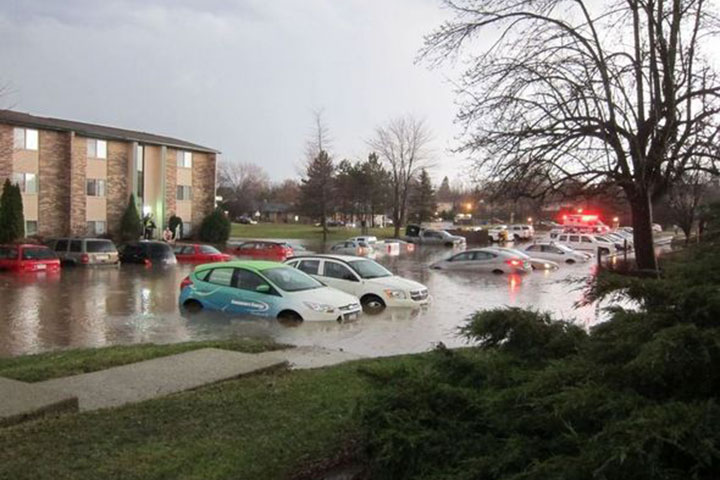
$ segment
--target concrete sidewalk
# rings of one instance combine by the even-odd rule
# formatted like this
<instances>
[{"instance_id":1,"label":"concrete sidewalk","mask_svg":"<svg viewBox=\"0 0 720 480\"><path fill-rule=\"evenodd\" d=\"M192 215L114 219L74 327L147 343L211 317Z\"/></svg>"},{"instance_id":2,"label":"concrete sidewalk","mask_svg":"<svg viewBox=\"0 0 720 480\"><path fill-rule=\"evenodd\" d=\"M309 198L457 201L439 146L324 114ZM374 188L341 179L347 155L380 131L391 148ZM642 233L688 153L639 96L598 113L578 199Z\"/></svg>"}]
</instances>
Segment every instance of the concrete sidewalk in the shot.
<instances>
[{"instance_id":1,"label":"concrete sidewalk","mask_svg":"<svg viewBox=\"0 0 720 480\"><path fill-rule=\"evenodd\" d=\"M80 411L86 411L119 406L124 404L138 402L182 391L188 390L253 373L287 365L287 360L281 356L271 357L210 348L206 348L121 366L95 372L45 381L34 384L70 396L78 397Z\"/></svg>"},{"instance_id":2,"label":"concrete sidewalk","mask_svg":"<svg viewBox=\"0 0 720 480\"><path fill-rule=\"evenodd\" d=\"M73 412L78 412L78 399L74 395L43 387L37 384L32 384L0 377L0 427L6 426L50 414Z\"/></svg>"}]
</instances>

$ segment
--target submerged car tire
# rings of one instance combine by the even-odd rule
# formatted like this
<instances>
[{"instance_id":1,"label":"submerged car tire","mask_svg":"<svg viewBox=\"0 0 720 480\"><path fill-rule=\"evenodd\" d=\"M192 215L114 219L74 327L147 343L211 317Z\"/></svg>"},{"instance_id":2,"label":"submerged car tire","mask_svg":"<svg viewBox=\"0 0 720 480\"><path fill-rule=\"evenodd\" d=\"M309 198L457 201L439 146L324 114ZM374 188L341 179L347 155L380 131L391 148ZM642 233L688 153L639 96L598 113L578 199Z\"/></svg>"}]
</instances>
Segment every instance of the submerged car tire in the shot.
<instances>
[{"instance_id":1,"label":"submerged car tire","mask_svg":"<svg viewBox=\"0 0 720 480\"><path fill-rule=\"evenodd\" d=\"M377 314L381 312L386 308L386 304L381 298L376 295L370 294L361 297L361 304L364 311L369 314Z\"/></svg>"},{"instance_id":2,"label":"submerged car tire","mask_svg":"<svg viewBox=\"0 0 720 480\"><path fill-rule=\"evenodd\" d=\"M280 312L277 316L277 320L282 324L286 326L298 326L303 322L303 318L297 313L291 310L286 310Z\"/></svg>"},{"instance_id":3,"label":"submerged car tire","mask_svg":"<svg viewBox=\"0 0 720 480\"><path fill-rule=\"evenodd\" d=\"M577 262L573 259L567 259L566 262L568 264L573 264Z\"/></svg>"},{"instance_id":4,"label":"submerged car tire","mask_svg":"<svg viewBox=\"0 0 720 480\"><path fill-rule=\"evenodd\" d=\"M185 301L183 305L184 308L188 313L193 314L198 313L203 310L203 306L200 302L196 300L191 299L186 301Z\"/></svg>"}]
</instances>

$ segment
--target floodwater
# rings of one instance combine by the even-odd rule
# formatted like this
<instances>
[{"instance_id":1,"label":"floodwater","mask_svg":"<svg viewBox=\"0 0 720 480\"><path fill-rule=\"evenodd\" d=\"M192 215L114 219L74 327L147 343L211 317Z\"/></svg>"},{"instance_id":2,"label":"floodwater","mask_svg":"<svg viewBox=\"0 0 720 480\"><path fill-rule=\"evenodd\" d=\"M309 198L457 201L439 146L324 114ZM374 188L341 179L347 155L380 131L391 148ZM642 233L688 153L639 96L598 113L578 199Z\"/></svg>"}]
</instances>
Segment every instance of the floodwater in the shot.
<instances>
[{"instance_id":1,"label":"floodwater","mask_svg":"<svg viewBox=\"0 0 720 480\"><path fill-rule=\"evenodd\" d=\"M245 336L267 338L294 345L311 345L343 350L361 355L386 355L424 351L441 342L449 346L463 346L464 340L457 335L457 329L469 315L480 309L505 306L529 307L553 312L556 318L572 320L586 327L600 320L603 313L596 307L574 308L574 303L582 297L579 280L592 274L594 264L563 266L555 272L535 272L525 275L499 275L487 273L450 272L430 270L426 265L451 254L451 249L420 247L414 252L394 257L381 256L376 259L395 273L415 280L428 286L433 301L427 308L416 310L388 310L376 316L362 315L358 321L341 324L334 322L308 322L296 327L283 326L275 320L235 317L206 312L193 316L181 316L177 303L180 281L193 269L189 264L163 268L135 265L95 268L64 268L58 276L0 274L0 356L11 356L67 348L92 347L139 343L166 343Z\"/></svg>"}]
</instances>

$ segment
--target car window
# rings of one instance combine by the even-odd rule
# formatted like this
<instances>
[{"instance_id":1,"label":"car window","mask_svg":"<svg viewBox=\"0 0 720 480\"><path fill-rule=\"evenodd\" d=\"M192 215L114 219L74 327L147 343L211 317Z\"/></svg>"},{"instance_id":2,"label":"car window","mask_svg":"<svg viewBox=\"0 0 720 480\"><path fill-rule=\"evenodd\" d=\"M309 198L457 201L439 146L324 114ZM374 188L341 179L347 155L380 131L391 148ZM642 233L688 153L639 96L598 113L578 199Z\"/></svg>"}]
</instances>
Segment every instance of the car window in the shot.
<instances>
[{"instance_id":1,"label":"car window","mask_svg":"<svg viewBox=\"0 0 720 480\"><path fill-rule=\"evenodd\" d=\"M456 255L451 258L451 261L455 262L462 261L469 261L473 259L474 257L473 252L464 252Z\"/></svg>"},{"instance_id":2,"label":"car window","mask_svg":"<svg viewBox=\"0 0 720 480\"><path fill-rule=\"evenodd\" d=\"M331 278L333 278L353 281L357 280L355 276L349 268L339 263L326 260L324 266L324 276Z\"/></svg>"},{"instance_id":3,"label":"car window","mask_svg":"<svg viewBox=\"0 0 720 480\"><path fill-rule=\"evenodd\" d=\"M236 288L252 291L256 291L257 287L262 285L266 285L270 287L268 283L258 275L250 271L243 269L236 269Z\"/></svg>"},{"instance_id":4,"label":"car window","mask_svg":"<svg viewBox=\"0 0 720 480\"><path fill-rule=\"evenodd\" d=\"M218 254L222 253L219 250L212 246L206 245L202 245L198 248L200 249L200 253L207 254Z\"/></svg>"},{"instance_id":5,"label":"car window","mask_svg":"<svg viewBox=\"0 0 720 480\"><path fill-rule=\"evenodd\" d=\"M86 243L86 251L89 253L107 253L116 252L115 245L111 241L95 240L88 240Z\"/></svg>"},{"instance_id":6,"label":"car window","mask_svg":"<svg viewBox=\"0 0 720 480\"><path fill-rule=\"evenodd\" d=\"M606 238L602 237L595 237L597 241L603 242L610 243Z\"/></svg>"},{"instance_id":7,"label":"car window","mask_svg":"<svg viewBox=\"0 0 720 480\"><path fill-rule=\"evenodd\" d=\"M24 248L22 252L22 260L45 260L57 258L52 250L42 247L44 248Z\"/></svg>"},{"instance_id":8,"label":"car window","mask_svg":"<svg viewBox=\"0 0 720 480\"><path fill-rule=\"evenodd\" d=\"M317 275L319 271L319 267L320 261L318 260L302 260L299 264L298 269L308 274Z\"/></svg>"},{"instance_id":9,"label":"car window","mask_svg":"<svg viewBox=\"0 0 720 480\"><path fill-rule=\"evenodd\" d=\"M580 241L580 237L576 235L570 235L569 237L569 241L572 242L578 242Z\"/></svg>"},{"instance_id":10,"label":"car window","mask_svg":"<svg viewBox=\"0 0 720 480\"><path fill-rule=\"evenodd\" d=\"M297 261L289 261L291 262L286 262L286 265L291 266L289 267L297 268L299 262Z\"/></svg>"},{"instance_id":11,"label":"car window","mask_svg":"<svg viewBox=\"0 0 720 480\"><path fill-rule=\"evenodd\" d=\"M532 245L528 247L527 246L526 251L538 251L540 250L545 251L545 246Z\"/></svg>"},{"instance_id":12,"label":"car window","mask_svg":"<svg viewBox=\"0 0 720 480\"><path fill-rule=\"evenodd\" d=\"M217 268L210 271L210 272L205 279L206 282L222 286L232 286L234 269L232 268Z\"/></svg>"},{"instance_id":13,"label":"car window","mask_svg":"<svg viewBox=\"0 0 720 480\"><path fill-rule=\"evenodd\" d=\"M82 244L81 240L71 240L70 242L70 246L69 251L72 252L82 252Z\"/></svg>"},{"instance_id":14,"label":"car window","mask_svg":"<svg viewBox=\"0 0 720 480\"><path fill-rule=\"evenodd\" d=\"M54 247L54 250L59 252L63 252L67 251L68 247L68 240L64 239L62 240L57 240L57 241Z\"/></svg>"},{"instance_id":15,"label":"car window","mask_svg":"<svg viewBox=\"0 0 720 480\"><path fill-rule=\"evenodd\" d=\"M349 262L350 266L363 278L368 279L387 277L392 276L392 273L379 264L371 260L355 260Z\"/></svg>"},{"instance_id":16,"label":"car window","mask_svg":"<svg viewBox=\"0 0 720 480\"><path fill-rule=\"evenodd\" d=\"M9 259L16 259L18 254L18 249L15 247L0 247L0 259L8 260Z\"/></svg>"},{"instance_id":17,"label":"car window","mask_svg":"<svg viewBox=\"0 0 720 480\"><path fill-rule=\"evenodd\" d=\"M583 243L592 243L592 241L589 237L585 236L582 236L581 238Z\"/></svg>"}]
</instances>

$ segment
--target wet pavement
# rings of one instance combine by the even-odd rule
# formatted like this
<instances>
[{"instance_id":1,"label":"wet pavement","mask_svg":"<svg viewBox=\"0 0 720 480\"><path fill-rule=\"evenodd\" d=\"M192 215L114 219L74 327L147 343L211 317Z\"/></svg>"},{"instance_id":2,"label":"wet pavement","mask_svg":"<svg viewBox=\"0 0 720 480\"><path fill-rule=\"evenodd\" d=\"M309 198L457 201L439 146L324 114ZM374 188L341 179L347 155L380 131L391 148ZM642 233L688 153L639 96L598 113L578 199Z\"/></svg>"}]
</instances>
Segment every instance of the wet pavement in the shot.
<instances>
[{"instance_id":1,"label":"wet pavement","mask_svg":"<svg viewBox=\"0 0 720 480\"><path fill-rule=\"evenodd\" d=\"M358 321L344 324L333 322L308 322L296 327L282 326L276 320L234 317L208 312L189 317L181 315L177 303L180 282L193 268L187 264L164 268L133 265L96 268L64 268L59 275L21 276L0 272L0 356L11 356L65 348L93 347L139 343L167 343L244 336L268 338L291 344L339 349L359 355L384 355L424 351L441 341L449 346L463 346L464 340L457 336L457 329L471 313L477 310L501 306L531 307L554 312L556 318L573 319L581 325L588 326L600 319L602 314L597 307L573 308L582 295L578 283L569 283L570 279L582 279L591 274L594 264L563 266L552 272L535 272L525 275L504 275L430 270L427 265L450 254L450 249L425 247L397 257L380 256L376 259L395 273L426 284L433 298L429 308L414 311L389 309L376 316L362 315Z\"/></svg>"}]
</instances>

